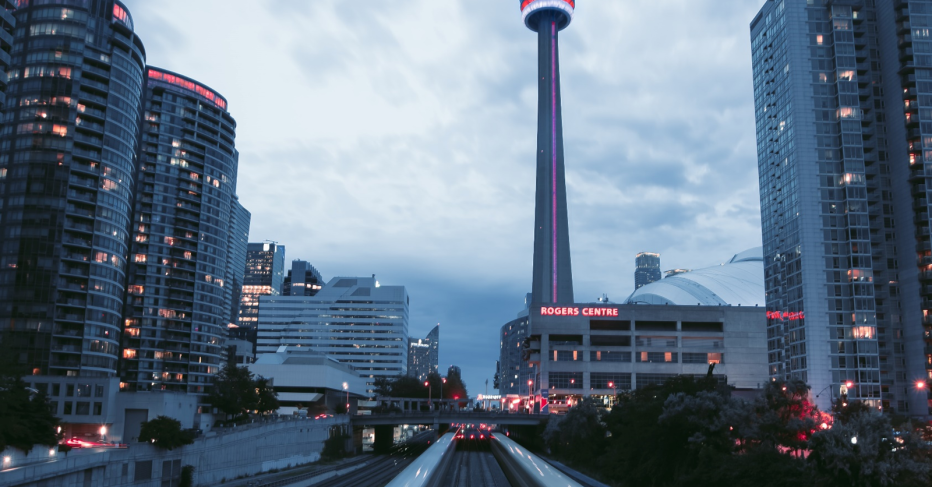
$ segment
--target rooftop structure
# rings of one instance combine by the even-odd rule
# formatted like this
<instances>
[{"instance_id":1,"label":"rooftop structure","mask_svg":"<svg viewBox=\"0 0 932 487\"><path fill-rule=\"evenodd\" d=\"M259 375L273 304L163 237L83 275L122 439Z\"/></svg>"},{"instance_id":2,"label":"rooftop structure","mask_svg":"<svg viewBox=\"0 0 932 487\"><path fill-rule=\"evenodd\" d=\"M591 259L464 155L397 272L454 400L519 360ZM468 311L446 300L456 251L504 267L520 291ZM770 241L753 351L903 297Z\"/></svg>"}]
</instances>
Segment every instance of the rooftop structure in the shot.
<instances>
[{"instance_id":1,"label":"rooftop structure","mask_svg":"<svg viewBox=\"0 0 932 487\"><path fill-rule=\"evenodd\" d=\"M758 247L737 254L728 261L720 265L673 275L635 290L627 299L628 304L698 305L709 306L765 306L764 283L762 248Z\"/></svg>"}]
</instances>

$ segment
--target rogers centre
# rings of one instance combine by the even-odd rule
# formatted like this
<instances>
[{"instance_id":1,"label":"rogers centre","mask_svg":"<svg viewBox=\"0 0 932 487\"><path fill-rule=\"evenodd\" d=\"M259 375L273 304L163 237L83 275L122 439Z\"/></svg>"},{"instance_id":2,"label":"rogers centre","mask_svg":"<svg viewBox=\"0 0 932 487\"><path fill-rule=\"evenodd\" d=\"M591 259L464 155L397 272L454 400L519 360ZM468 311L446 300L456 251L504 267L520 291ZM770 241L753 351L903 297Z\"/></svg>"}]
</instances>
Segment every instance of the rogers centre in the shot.
<instances>
[{"instance_id":1,"label":"rogers centre","mask_svg":"<svg viewBox=\"0 0 932 487\"><path fill-rule=\"evenodd\" d=\"M580 315L588 317L615 317L619 316L619 310L616 308L595 308L589 307L585 308L573 307L540 307L540 314L543 316L578 316Z\"/></svg>"}]
</instances>

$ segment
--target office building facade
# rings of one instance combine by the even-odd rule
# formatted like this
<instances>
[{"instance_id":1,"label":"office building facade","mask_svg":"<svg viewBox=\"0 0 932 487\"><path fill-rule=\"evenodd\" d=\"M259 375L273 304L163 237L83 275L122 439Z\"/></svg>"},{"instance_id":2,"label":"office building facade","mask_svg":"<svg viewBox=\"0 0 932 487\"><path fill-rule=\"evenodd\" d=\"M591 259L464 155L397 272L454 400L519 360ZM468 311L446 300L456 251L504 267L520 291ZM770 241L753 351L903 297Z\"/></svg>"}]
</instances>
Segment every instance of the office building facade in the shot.
<instances>
[{"instance_id":1,"label":"office building facade","mask_svg":"<svg viewBox=\"0 0 932 487\"><path fill-rule=\"evenodd\" d=\"M438 373L439 367L439 324L430 331L426 338L409 338L408 343L408 357L407 374L421 381L425 380L430 373Z\"/></svg>"},{"instance_id":2,"label":"office building facade","mask_svg":"<svg viewBox=\"0 0 932 487\"><path fill-rule=\"evenodd\" d=\"M18 2L12 44L3 128L0 137L0 173L4 177L0 195L3 231L0 235L0 320L4 342L35 375L99 378L104 381L117 375L129 239L146 59L143 44L133 32L133 20L121 2L99 0L86 2Z\"/></svg>"},{"instance_id":3,"label":"office building facade","mask_svg":"<svg viewBox=\"0 0 932 487\"><path fill-rule=\"evenodd\" d=\"M247 243L246 265L240 302L239 317L239 327L255 328L258 316L259 296L281 296L285 272L285 246L274 243Z\"/></svg>"},{"instance_id":4,"label":"office building facade","mask_svg":"<svg viewBox=\"0 0 932 487\"><path fill-rule=\"evenodd\" d=\"M636 255L635 286L636 290L646 285L661 280L660 261L660 254L645 252L641 252Z\"/></svg>"},{"instance_id":5,"label":"office building facade","mask_svg":"<svg viewBox=\"0 0 932 487\"><path fill-rule=\"evenodd\" d=\"M331 357L354 368L360 376L365 378L371 393L376 378L405 375L407 371L409 298L404 286L382 286L374 277L334 277L314 296L260 296L258 314L257 354L272 353L283 346L305 348Z\"/></svg>"},{"instance_id":6,"label":"office building facade","mask_svg":"<svg viewBox=\"0 0 932 487\"><path fill-rule=\"evenodd\" d=\"M751 32L767 302L769 374L775 378L799 378L810 384L820 407L827 409L845 388L849 397L889 411L922 416L929 414L928 388L915 385L930 378L929 298L932 293L925 284L930 263L928 198L925 192L926 134L932 135L932 122L923 122L932 109L932 56L922 53L931 48L927 25L932 4L925 1L830 1L785 0L766 2L751 24Z\"/></svg>"},{"instance_id":7,"label":"office building facade","mask_svg":"<svg viewBox=\"0 0 932 487\"><path fill-rule=\"evenodd\" d=\"M220 94L196 80L159 68L149 66L139 175L137 179L122 355L123 386L126 391L162 390L206 395L212 378L222 366L223 348L231 307L233 277L230 262L244 261L243 249L235 244L237 219L243 214L235 215L238 154L234 144L236 123L227 110L227 101Z\"/></svg>"},{"instance_id":8,"label":"office building facade","mask_svg":"<svg viewBox=\"0 0 932 487\"><path fill-rule=\"evenodd\" d=\"M514 320L510 321L500 328L500 355L497 364L497 388L501 396L512 395L519 395L528 396L530 392L528 381L532 375L532 369L529 363L529 357L523 353L525 342L529 335L529 311L532 298L531 293L527 293L524 307Z\"/></svg>"},{"instance_id":9,"label":"office building facade","mask_svg":"<svg viewBox=\"0 0 932 487\"><path fill-rule=\"evenodd\" d=\"M324 280L319 271L313 266L307 262L300 260L294 260L283 281L282 292L282 296L314 296L323 286Z\"/></svg>"}]
</instances>

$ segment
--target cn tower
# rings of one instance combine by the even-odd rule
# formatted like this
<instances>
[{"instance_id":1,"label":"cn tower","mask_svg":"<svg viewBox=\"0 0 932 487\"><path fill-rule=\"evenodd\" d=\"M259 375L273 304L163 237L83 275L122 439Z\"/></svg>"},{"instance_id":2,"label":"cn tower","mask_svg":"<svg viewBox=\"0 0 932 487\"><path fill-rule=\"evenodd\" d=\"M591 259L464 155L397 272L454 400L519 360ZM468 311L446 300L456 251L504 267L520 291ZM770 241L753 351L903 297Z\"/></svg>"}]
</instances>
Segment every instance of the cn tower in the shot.
<instances>
[{"instance_id":1,"label":"cn tower","mask_svg":"<svg viewBox=\"0 0 932 487\"><path fill-rule=\"evenodd\" d=\"M525 25L538 34L539 90L538 108L537 169L534 243L532 301L533 305L549 305L574 302L571 262L569 242L565 177L558 48L558 33L572 22L575 5L575 0L520 0L522 15Z\"/></svg>"}]
</instances>

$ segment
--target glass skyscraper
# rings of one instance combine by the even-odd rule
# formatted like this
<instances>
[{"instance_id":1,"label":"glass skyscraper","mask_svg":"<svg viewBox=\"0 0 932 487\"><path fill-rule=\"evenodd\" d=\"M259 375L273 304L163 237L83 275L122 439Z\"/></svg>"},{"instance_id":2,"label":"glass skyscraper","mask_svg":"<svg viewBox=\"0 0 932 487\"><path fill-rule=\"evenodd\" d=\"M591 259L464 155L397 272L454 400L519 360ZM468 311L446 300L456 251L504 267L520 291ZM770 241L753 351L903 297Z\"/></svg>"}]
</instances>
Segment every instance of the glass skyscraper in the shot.
<instances>
[{"instance_id":1,"label":"glass skyscraper","mask_svg":"<svg viewBox=\"0 0 932 487\"><path fill-rule=\"evenodd\" d=\"M751 24L758 157L767 301L769 374L774 378L795 377L809 382L818 404L824 409L843 394L882 409L915 415L929 414L927 388L915 385L928 380L932 359L929 344L932 304L932 248L925 178L932 174L932 131L932 39L927 26L932 19L932 1L899 1L768 0Z\"/></svg>"},{"instance_id":2,"label":"glass skyscraper","mask_svg":"<svg viewBox=\"0 0 932 487\"><path fill-rule=\"evenodd\" d=\"M196 80L150 65L148 72L146 107L144 115L140 171L137 183L123 349L123 388L132 391L165 390L206 394L212 376L219 370L226 327L229 323L233 284L243 277L233 275L231 263L244 260L245 249L236 245L236 237L241 237L243 214L234 214L238 155L234 145L236 123L227 110L227 100Z\"/></svg>"},{"instance_id":3,"label":"glass skyscraper","mask_svg":"<svg viewBox=\"0 0 932 487\"><path fill-rule=\"evenodd\" d=\"M660 261L660 254L645 252L637 253L636 259L635 282L635 289L638 289L646 285L661 280Z\"/></svg>"},{"instance_id":4,"label":"glass skyscraper","mask_svg":"<svg viewBox=\"0 0 932 487\"><path fill-rule=\"evenodd\" d=\"M259 296L281 296L284 279L285 246L274 243L247 243L246 264L240 301L239 320L239 326L243 328L255 328L258 317Z\"/></svg>"},{"instance_id":5,"label":"glass skyscraper","mask_svg":"<svg viewBox=\"0 0 932 487\"><path fill-rule=\"evenodd\" d=\"M71 1L17 2L3 130L0 134L0 196L2 223L0 238L0 324L4 340L35 375L98 377L116 377L119 352L131 215L136 172L140 114L146 58L142 43L133 31L133 20L120 1Z\"/></svg>"}]
</instances>

